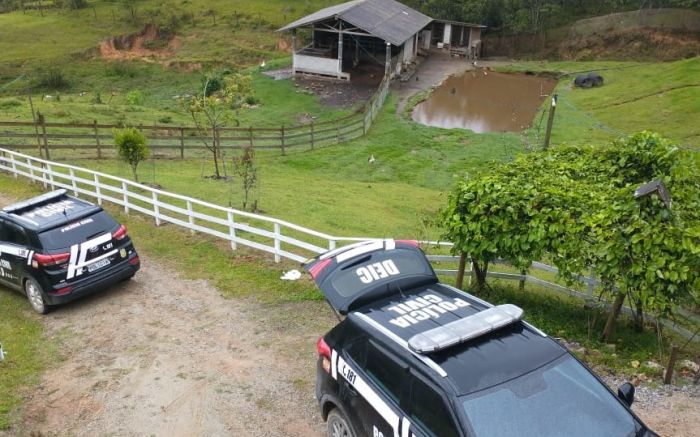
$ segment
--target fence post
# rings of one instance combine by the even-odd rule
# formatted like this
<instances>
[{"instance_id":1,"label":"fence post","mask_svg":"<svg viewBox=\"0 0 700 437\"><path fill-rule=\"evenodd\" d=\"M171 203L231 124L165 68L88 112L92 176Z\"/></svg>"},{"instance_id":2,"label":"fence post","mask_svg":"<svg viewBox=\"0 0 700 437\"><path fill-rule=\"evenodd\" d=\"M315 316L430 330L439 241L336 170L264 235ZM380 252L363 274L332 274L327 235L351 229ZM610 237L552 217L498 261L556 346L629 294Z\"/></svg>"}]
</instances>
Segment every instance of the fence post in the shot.
<instances>
[{"instance_id":1,"label":"fence post","mask_svg":"<svg viewBox=\"0 0 700 437\"><path fill-rule=\"evenodd\" d=\"M123 195L123 199L125 211L126 214L129 214L128 193L128 191L127 187L128 187L125 181L123 181L122 184Z\"/></svg>"},{"instance_id":2,"label":"fence post","mask_svg":"<svg viewBox=\"0 0 700 437\"><path fill-rule=\"evenodd\" d=\"M160 223L160 218L159 211L157 194L154 190L152 193L152 197L154 210L155 220L156 226L160 226L161 222Z\"/></svg>"},{"instance_id":3,"label":"fence post","mask_svg":"<svg viewBox=\"0 0 700 437\"><path fill-rule=\"evenodd\" d=\"M33 183L35 178L33 168L30 157L26 159L27 165L27 167L29 171L31 176L32 182Z\"/></svg>"},{"instance_id":4,"label":"fence post","mask_svg":"<svg viewBox=\"0 0 700 437\"><path fill-rule=\"evenodd\" d=\"M96 196L98 205L102 205L102 201L100 185L99 179L97 173L94 173L94 181Z\"/></svg>"},{"instance_id":5,"label":"fence post","mask_svg":"<svg viewBox=\"0 0 700 437\"><path fill-rule=\"evenodd\" d=\"M588 282L587 291L588 295L592 297L594 289L595 283L595 268L591 267L589 280Z\"/></svg>"},{"instance_id":6,"label":"fence post","mask_svg":"<svg viewBox=\"0 0 700 437\"><path fill-rule=\"evenodd\" d=\"M312 118L310 125L310 132L311 146L311 150L314 150L314 122Z\"/></svg>"},{"instance_id":7,"label":"fence post","mask_svg":"<svg viewBox=\"0 0 700 437\"><path fill-rule=\"evenodd\" d=\"M77 184L75 180L75 176L74 171L71 167L69 170L69 173L72 185L73 191L75 197L79 197L79 195L77 189Z\"/></svg>"},{"instance_id":8,"label":"fence post","mask_svg":"<svg viewBox=\"0 0 700 437\"><path fill-rule=\"evenodd\" d=\"M102 158L101 147L98 128L97 121L98 120L93 120L93 124L96 142L97 152L97 158L100 159Z\"/></svg>"},{"instance_id":9,"label":"fence post","mask_svg":"<svg viewBox=\"0 0 700 437\"><path fill-rule=\"evenodd\" d=\"M234 225L235 225L233 213L232 211L228 211L229 233L229 234L231 238L231 247L233 251L237 251L237 244L235 240L236 238L236 233Z\"/></svg>"},{"instance_id":10,"label":"fence post","mask_svg":"<svg viewBox=\"0 0 700 437\"><path fill-rule=\"evenodd\" d=\"M367 112L363 112L362 116L363 128L363 135L366 135L367 131Z\"/></svg>"},{"instance_id":11,"label":"fence post","mask_svg":"<svg viewBox=\"0 0 700 437\"><path fill-rule=\"evenodd\" d=\"M11 160L11 164L14 178L17 179L18 177L15 159L14 156L14 154L10 154Z\"/></svg>"},{"instance_id":12,"label":"fence post","mask_svg":"<svg viewBox=\"0 0 700 437\"><path fill-rule=\"evenodd\" d=\"M39 113L38 116L38 121L40 124L42 131L43 140L46 157L47 161L51 159L48 144L47 134L46 130L45 121L43 114Z\"/></svg>"},{"instance_id":13,"label":"fence post","mask_svg":"<svg viewBox=\"0 0 700 437\"><path fill-rule=\"evenodd\" d=\"M281 128L281 148L282 154L284 157L285 153L285 132L284 125L282 125Z\"/></svg>"},{"instance_id":14,"label":"fence post","mask_svg":"<svg viewBox=\"0 0 700 437\"><path fill-rule=\"evenodd\" d=\"M55 190L55 187L53 173L51 166L48 162L47 164L47 169L49 177L50 185L52 190Z\"/></svg>"},{"instance_id":15,"label":"fence post","mask_svg":"<svg viewBox=\"0 0 700 437\"><path fill-rule=\"evenodd\" d=\"M183 159L184 159L184 128L182 127L180 127L180 158Z\"/></svg>"},{"instance_id":16,"label":"fence post","mask_svg":"<svg viewBox=\"0 0 700 437\"><path fill-rule=\"evenodd\" d=\"M328 245L329 250L333 250L336 249L336 241L334 240L329 240Z\"/></svg>"},{"instance_id":17,"label":"fence post","mask_svg":"<svg viewBox=\"0 0 700 437\"><path fill-rule=\"evenodd\" d=\"M42 163L42 176L44 190L48 188L47 177L47 170L46 166Z\"/></svg>"},{"instance_id":18,"label":"fence post","mask_svg":"<svg viewBox=\"0 0 700 437\"><path fill-rule=\"evenodd\" d=\"M188 220L190 225L194 225L194 220L192 202L188 200L187 203L188 216ZM197 231L191 228L190 230L191 234L193 234Z\"/></svg>"},{"instance_id":19,"label":"fence post","mask_svg":"<svg viewBox=\"0 0 700 437\"><path fill-rule=\"evenodd\" d=\"M278 263L281 261L280 252L281 248L280 233L280 227L279 223L274 223L274 230L275 238L274 242L275 258L275 262Z\"/></svg>"},{"instance_id":20,"label":"fence post","mask_svg":"<svg viewBox=\"0 0 700 437\"><path fill-rule=\"evenodd\" d=\"M249 142L251 149L254 147L253 138L253 129L251 125L249 128Z\"/></svg>"}]
</instances>

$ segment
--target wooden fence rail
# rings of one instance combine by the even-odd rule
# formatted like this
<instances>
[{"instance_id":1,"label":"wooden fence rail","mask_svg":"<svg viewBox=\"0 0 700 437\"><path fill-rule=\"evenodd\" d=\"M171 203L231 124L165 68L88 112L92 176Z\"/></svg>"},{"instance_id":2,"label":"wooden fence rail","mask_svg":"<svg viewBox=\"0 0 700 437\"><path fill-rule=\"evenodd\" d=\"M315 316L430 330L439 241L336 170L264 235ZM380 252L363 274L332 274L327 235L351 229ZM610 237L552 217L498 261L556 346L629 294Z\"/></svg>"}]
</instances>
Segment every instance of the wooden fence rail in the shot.
<instances>
[{"instance_id":1,"label":"wooden fence rail","mask_svg":"<svg viewBox=\"0 0 700 437\"><path fill-rule=\"evenodd\" d=\"M283 156L289 149L301 148L312 149L323 146L340 143L365 135L381 109L388 93L389 81L385 79L367 104L356 112L334 120L273 128L233 127L223 127L203 132L192 126L139 125L135 127L142 131L148 140L155 157L163 156L184 158L187 151L206 151L205 143L218 142L221 151L241 149L248 146L257 149L278 149ZM97 123L96 119L91 123L48 123L43 116L35 121L0 121L0 147L18 151L36 151L38 156L51 160L51 153L57 150L71 150L79 152L81 157L87 157L90 152L96 159L114 155L113 140L113 129L123 127L119 125Z\"/></svg>"}]
</instances>

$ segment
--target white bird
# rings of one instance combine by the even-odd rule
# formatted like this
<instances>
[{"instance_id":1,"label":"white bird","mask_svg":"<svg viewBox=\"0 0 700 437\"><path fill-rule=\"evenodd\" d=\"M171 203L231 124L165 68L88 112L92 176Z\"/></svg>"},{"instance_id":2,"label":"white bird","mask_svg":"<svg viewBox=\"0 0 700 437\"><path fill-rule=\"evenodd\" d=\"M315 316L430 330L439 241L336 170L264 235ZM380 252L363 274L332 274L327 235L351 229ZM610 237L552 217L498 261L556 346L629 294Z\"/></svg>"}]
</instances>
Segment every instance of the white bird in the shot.
<instances>
[{"instance_id":1,"label":"white bird","mask_svg":"<svg viewBox=\"0 0 700 437\"><path fill-rule=\"evenodd\" d=\"M373 154L371 154L371 155L368 159L368 163L371 164L375 163L375 158Z\"/></svg>"},{"instance_id":2,"label":"white bird","mask_svg":"<svg viewBox=\"0 0 700 437\"><path fill-rule=\"evenodd\" d=\"M477 60L473 61L473 66L474 68L478 68L477 65L477 61L475 61Z\"/></svg>"},{"instance_id":3,"label":"white bird","mask_svg":"<svg viewBox=\"0 0 700 437\"><path fill-rule=\"evenodd\" d=\"M264 68L266 66L266 62L267 61L263 60L260 65L261 68Z\"/></svg>"}]
</instances>

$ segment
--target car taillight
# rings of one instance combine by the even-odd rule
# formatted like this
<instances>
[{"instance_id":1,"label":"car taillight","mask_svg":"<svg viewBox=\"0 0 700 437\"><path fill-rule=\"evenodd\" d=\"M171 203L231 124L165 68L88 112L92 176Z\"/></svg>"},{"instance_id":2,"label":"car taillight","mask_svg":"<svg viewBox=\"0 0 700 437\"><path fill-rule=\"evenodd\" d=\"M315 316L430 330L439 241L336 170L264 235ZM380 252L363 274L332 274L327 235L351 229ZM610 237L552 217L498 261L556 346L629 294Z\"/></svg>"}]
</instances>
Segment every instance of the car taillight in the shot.
<instances>
[{"instance_id":1,"label":"car taillight","mask_svg":"<svg viewBox=\"0 0 700 437\"><path fill-rule=\"evenodd\" d=\"M412 240L398 240L394 241L397 243L401 243L407 245L409 245L415 247L420 247L420 245L418 241Z\"/></svg>"},{"instance_id":2,"label":"car taillight","mask_svg":"<svg viewBox=\"0 0 700 437\"><path fill-rule=\"evenodd\" d=\"M321 336L317 342L317 350L319 355L322 359L322 366L324 370L328 373L330 373L331 365L331 349L325 341Z\"/></svg>"},{"instance_id":3,"label":"car taillight","mask_svg":"<svg viewBox=\"0 0 700 437\"><path fill-rule=\"evenodd\" d=\"M121 240L125 238L127 235L127 229L124 225L120 225L120 226L112 235L113 239L117 240Z\"/></svg>"},{"instance_id":4,"label":"car taillight","mask_svg":"<svg viewBox=\"0 0 700 437\"><path fill-rule=\"evenodd\" d=\"M46 254L41 254L35 253L32 258L32 267L37 268L40 266L48 266L59 265L68 262L70 258L70 253Z\"/></svg>"},{"instance_id":5,"label":"car taillight","mask_svg":"<svg viewBox=\"0 0 700 437\"><path fill-rule=\"evenodd\" d=\"M320 261L318 263L311 267L309 271L313 278L315 279L321 272L326 266L332 262L332 258L328 258Z\"/></svg>"}]
</instances>

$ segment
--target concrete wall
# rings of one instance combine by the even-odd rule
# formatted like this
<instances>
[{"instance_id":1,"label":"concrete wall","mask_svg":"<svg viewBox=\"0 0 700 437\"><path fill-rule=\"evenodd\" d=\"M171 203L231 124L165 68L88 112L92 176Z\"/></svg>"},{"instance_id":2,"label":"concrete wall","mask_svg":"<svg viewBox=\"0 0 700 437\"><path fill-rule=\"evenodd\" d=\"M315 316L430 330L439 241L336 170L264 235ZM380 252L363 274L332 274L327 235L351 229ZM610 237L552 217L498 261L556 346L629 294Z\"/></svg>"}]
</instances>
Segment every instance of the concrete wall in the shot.
<instances>
[{"instance_id":1,"label":"concrete wall","mask_svg":"<svg viewBox=\"0 0 700 437\"><path fill-rule=\"evenodd\" d=\"M414 40L415 36L414 36L410 38L404 43L403 52L403 62L405 63L409 63L413 61L414 57Z\"/></svg>"},{"instance_id":2,"label":"concrete wall","mask_svg":"<svg viewBox=\"0 0 700 437\"><path fill-rule=\"evenodd\" d=\"M308 73L324 75L342 78L349 78L349 74L343 73L338 59L317 57L299 54L295 53L293 57L293 73Z\"/></svg>"}]
</instances>

